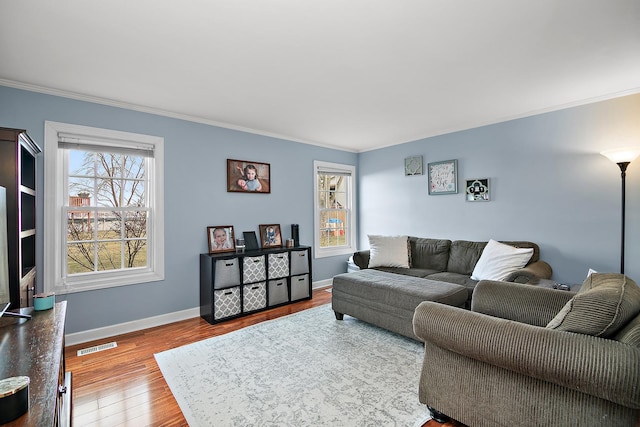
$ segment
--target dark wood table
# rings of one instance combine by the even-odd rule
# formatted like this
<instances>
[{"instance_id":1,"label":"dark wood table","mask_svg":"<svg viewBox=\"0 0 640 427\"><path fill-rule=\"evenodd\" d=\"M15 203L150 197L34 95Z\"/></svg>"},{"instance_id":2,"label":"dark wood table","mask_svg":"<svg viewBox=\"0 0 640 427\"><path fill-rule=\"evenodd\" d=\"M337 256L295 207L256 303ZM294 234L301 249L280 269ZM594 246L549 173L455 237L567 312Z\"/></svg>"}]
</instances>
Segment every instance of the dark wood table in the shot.
<instances>
[{"instance_id":1,"label":"dark wood table","mask_svg":"<svg viewBox=\"0 0 640 427\"><path fill-rule=\"evenodd\" d=\"M56 303L53 309L44 311L35 311L31 308L22 308L21 313L33 315L30 320L11 317L0 317L0 379L18 376L26 376L30 377L29 392L29 411L22 416L3 426L47 426L70 425L71 393L71 375L64 370L64 329L66 314L66 301Z\"/></svg>"}]
</instances>

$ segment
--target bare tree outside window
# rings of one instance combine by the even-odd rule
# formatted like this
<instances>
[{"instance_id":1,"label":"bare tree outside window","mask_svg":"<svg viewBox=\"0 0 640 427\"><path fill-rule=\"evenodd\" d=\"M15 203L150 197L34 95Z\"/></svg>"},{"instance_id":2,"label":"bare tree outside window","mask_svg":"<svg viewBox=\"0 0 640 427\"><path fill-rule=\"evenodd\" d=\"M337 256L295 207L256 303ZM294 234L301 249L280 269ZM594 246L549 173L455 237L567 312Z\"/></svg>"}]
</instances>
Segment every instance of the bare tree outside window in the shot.
<instances>
[{"instance_id":1,"label":"bare tree outside window","mask_svg":"<svg viewBox=\"0 0 640 427\"><path fill-rule=\"evenodd\" d=\"M67 250L67 274L73 274L133 268L147 266L147 223L149 211L146 201L147 194L146 165L146 157L119 153L97 152L69 149L69 158L67 224L66 246Z\"/></svg>"}]
</instances>

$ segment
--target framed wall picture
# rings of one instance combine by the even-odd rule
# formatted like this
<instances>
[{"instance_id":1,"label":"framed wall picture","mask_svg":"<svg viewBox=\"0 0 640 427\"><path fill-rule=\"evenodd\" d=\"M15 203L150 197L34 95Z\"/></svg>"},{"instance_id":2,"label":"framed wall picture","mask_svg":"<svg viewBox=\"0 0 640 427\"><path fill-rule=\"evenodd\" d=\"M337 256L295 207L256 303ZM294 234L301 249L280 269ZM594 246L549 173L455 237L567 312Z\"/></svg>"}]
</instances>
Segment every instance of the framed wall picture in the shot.
<instances>
[{"instance_id":1,"label":"framed wall picture","mask_svg":"<svg viewBox=\"0 0 640 427\"><path fill-rule=\"evenodd\" d=\"M260 224L259 228L261 244L262 248L278 247L282 247L282 237L280 228L280 224Z\"/></svg>"},{"instance_id":2,"label":"framed wall picture","mask_svg":"<svg viewBox=\"0 0 640 427\"><path fill-rule=\"evenodd\" d=\"M270 164L254 161L227 159L227 192L270 193Z\"/></svg>"},{"instance_id":3,"label":"framed wall picture","mask_svg":"<svg viewBox=\"0 0 640 427\"><path fill-rule=\"evenodd\" d=\"M422 156L413 156L411 157L405 158L405 176L422 175L423 171L423 160Z\"/></svg>"},{"instance_id":4,"label":"framed wall picture","mask_svg":"<svg viewBox=\"0 0 640 427\"><path fill-rule=\"evenodd\" d=\"M446 161L434 162L428 164L428 191L430 195L453 194L458 193L457 184L457 160L448 160Z\"/></svg>"},{"instance_id":5,"label":"framed wall picture","mask_svg":"<svg viewBox=\"0 0 640 427\"><path fill-rule=\"evenodd\" d=\"M479 201L490 201L490 193L489 178L483 178L481 179L472 179L466 180L466 200L474 202Z\"/></svg>"},{"instance_id":6,"label":"framed wall picture","mask_svg":"<svg viewBox=\"0 0 640 427\"><path fill-rule=\"evenodd\" d=\"M211 226L207 227L207 231L209 250L210 254L227 252L231 252L235 251L235 239L233 226L226 225L224 226Z\"/></svg>"}]
</instances>

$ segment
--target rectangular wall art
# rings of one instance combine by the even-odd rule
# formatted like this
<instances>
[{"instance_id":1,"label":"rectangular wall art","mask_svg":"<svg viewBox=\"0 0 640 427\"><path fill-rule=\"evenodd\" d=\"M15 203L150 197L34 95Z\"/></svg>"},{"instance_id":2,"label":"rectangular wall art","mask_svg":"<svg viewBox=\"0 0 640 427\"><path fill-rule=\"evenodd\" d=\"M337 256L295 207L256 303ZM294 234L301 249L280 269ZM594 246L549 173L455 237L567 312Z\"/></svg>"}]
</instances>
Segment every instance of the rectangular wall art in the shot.
<instances>
[{"instance_id":1,"label":"rectangular wall art","mask_svg":"<svg viewBox=\"0 0 640 427\"><path fill-rule=\"evenodd\" d=\"M454 194L458 192L457 185L457 160L449 160L445 161L435 162L428 164L428 177L429 195Z\"/></svg>"},{"instance_id":2,"label":"rectangular wall art","mask_svg":"<svg viewBox=\"0 0 640 427\"><path fill-rule=\"evenodd\" d=\"M269 193L270 193L270 164L253 161L227 159L227 192Z\"/></svg>"},{"instance_id":3,"label":"rectangular wall art","mask_svg":"<svg viewBox=\"0 0 640 427\"><path fill-rule=\"evenodd\" d=\"M423 171L423 160L422 156L413 156L411 157L405 158L405 175L408 176L418 175L422 175Z\"/></svg>"}]
</instances>

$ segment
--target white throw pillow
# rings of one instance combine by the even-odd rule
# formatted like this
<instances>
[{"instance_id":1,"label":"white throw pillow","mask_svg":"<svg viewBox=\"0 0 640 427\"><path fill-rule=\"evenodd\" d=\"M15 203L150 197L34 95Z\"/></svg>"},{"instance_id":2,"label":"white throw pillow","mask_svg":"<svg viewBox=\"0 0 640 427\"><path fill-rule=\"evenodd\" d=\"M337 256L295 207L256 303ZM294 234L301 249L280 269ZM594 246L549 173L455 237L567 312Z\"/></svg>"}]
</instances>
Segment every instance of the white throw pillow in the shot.
<instances>
[{"instance_id":1,"label":"white throw pillow","mask_svg":"<svg viewBox=\"0 0 640 427\"><path fill-rule=\"evenodd\" d=\"M533 248L517 248L491 239L485 247L473 271L470 279L479 280L493 280L500 281L506 279L509 274L526 265L533 255Z\"/></svg>"},{"instance_id":2,"label":"white throw pillow","mask_svg":"<svg viewBox=\"0 0 640 427\"><path fill-rule=\"evenodd\" d=\"M390 236L368 235L369 239L370 251L369 268L378 267L394 267L409 268L408 236Z\"/></svg>"}]
</instances>

